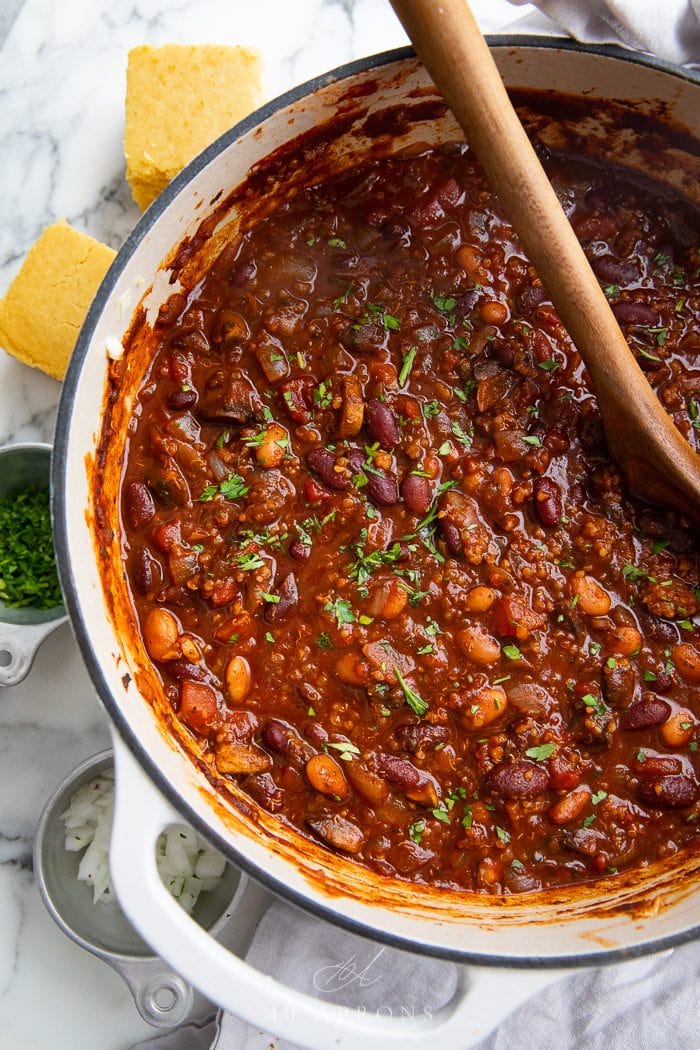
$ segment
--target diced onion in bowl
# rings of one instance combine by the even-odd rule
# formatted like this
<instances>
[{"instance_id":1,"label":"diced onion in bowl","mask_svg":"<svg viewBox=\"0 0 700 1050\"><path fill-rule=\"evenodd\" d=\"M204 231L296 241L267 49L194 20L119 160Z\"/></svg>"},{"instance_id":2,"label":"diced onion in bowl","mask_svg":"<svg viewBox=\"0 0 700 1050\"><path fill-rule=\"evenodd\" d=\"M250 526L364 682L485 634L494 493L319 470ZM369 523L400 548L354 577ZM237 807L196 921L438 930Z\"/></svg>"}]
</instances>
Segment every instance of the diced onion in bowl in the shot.
<instances>
[{"instance_id":1,"label":"diced onion in bowl","mask_svg":"<svg viewBox=\"0 0 700 1050\"><path fill-rule=\"evenodd\" d=\"M85 850L79 866L77 878L89 884L93 890L93 903L114 901L109 869L109 845L114 812L115 791L113 775L105 774L82 786L71 798L69 806L61 816L65 826L65 849L74 852ZM188 913L192 911L201 892L210 892L218 886L225 869L225 859L219 852L213 849L191 828L185 825L172 825L161 834L156 843L156 860L159 873L167 889Z\"/></svg>"}]
</instances>

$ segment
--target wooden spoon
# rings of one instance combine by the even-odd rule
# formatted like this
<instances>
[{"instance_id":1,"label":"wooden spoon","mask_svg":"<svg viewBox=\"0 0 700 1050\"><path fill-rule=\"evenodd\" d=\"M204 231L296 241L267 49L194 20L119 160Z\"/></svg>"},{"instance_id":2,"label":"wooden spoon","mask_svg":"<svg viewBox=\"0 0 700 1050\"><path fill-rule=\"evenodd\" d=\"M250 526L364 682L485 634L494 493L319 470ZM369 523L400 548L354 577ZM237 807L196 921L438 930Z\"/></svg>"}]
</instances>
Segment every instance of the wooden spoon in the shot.
<instances>
[{"instance_id":1,"label":"wooden spoon","mask_svg":"<svg viewBox=\"0 0 700 1050\"><path fill-rule=\"evenodd\" d=\"M390 0L423 63L467 136L551 299L590 373L604 424L609 450L623 473L630 491L643 499L682 511L700 524L700 457L680 434L654 394L628 346L596 278L509 99L493 59L466 0Z\"/></svg>"}]
</instances>

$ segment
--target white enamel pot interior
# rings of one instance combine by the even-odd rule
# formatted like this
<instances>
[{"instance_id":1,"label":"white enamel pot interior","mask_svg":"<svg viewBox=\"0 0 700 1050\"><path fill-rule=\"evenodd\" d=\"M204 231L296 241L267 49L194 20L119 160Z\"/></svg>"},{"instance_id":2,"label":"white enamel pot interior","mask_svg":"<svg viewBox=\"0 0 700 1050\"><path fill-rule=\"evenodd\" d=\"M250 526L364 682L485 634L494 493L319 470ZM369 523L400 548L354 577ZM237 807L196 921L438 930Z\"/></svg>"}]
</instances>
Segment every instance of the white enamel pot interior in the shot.
<instances>
[{"instance_id":1,"label":"white enamel pot interior","mask_svg":"<svg viewBox=\"0 0 700 1050\"><path fill-rule=\"evenodd\" d=\"M164 732L152 705L159 706L158 682L131 622L119 551L116 487L112 520L96 534L93 510L93 479L118 475L124 449L126 416L141 373L137 362L113 412L111 434L96 465L108 369L107 344L124 335L143 296L147 325L173 290L165 261L270 153L323 125L336 129L320 151L308 137L307 165L288 167L283 189L356 163L369 148L390 153L414 143L438 143L461 137L450 116L439 112L435 91L412 52L406 50L359 61L293 91L260 110L212 145L176 179L138 223L106 276L83 329L64 385L55 440L54 505L58 558L67 607L90 674L115 729L118 799L112 854L113 875L122 906L146 941L185 977L219 1003L258 1026L303 1045L325 1050L332 1030L334 1045L348 1047L426 1046L439 1038L443 1050L463 1048L482 1036L522 999L567 967L612 962L669 947L699 934L697 894L699 860L688 856L649 870L643 878L619 875L578 891L528 894L503 898L467 897L385 880L308 842L248 802L218 794L185 744ZM357 1015L296 993L256 971L206 936L165 894L155 871L153 843L161 827L183 816L253 878L239 911L242 950L267 899L260 885L332 922L387 943L458 962L509 968L508 996L502 995L502 977L483 969L464 971L453 1003L430 1020L408 1022ZM596 99L618 99L691 128L700 111L700 86L671 69L613 49L588 50L567 42L521 38L492 38L494 54L509 87L569 92L594 107ZM682 135L650 158L636 151L635 139L580 111L574 132L624 164L636 156L656 176L681 184L675 161L684 148ZM210 224L231 234L254 198L236 200ZM554 147L563 128L548 119L531 127ZM205 263L207 244L189 264ZM390 108L391 121L371 116ZM259 194L272 189L259 179Z\"/></svg>"}]
</instances>

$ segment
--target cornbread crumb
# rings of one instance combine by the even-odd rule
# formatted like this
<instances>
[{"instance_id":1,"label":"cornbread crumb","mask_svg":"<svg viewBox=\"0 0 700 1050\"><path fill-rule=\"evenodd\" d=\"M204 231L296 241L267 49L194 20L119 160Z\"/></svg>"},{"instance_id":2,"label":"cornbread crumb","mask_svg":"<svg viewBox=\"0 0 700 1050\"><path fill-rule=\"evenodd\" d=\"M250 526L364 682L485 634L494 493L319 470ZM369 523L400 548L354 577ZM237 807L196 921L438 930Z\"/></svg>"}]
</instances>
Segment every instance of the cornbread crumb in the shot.
<instances>
[{"instance_id":1,"label":"cornbread crumb","mask_svg":"<svg viewBox=\"0 0 700 1050\"><path fill-rule=\"evenodd\" d=\"M18 273L0 304L0 346L24 363L40 369L59 380L63 378L78 335L95 294L116 253L107 246L62 221L47 227L28 253Z\"/></svg>"},{"instance_id":2,"label":"cornbread crumb","mask_svg":"<svg viewBox=\"0 0 700 1050\"><path fill-rule=\"evenodd\" d=\"M236 46L199 45L167 45L157 48L146 46L137 47L128 52L125 133L126 176L135 201L142 209L148 206L188 162L224 132L261 104L261 65L258 53Z\"/></svg>"}]
</instances>

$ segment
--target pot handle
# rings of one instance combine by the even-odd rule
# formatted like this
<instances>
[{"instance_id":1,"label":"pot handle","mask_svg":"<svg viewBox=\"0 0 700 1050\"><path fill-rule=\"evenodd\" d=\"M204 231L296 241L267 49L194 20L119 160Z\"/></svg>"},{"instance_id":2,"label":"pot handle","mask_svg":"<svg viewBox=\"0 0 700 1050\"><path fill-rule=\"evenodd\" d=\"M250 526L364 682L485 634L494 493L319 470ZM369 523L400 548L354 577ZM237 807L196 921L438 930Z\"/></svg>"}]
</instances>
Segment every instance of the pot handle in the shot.
<instances>
[{"instance_id":1,"label":"pot handle","mask_svg":"<svg viewBox=\"0 0 700 1050\"><path fill-rule=\"evenodd\" d=\"M428 1018L390 1018L336 1005L295 990L261 972L209 936L170 896L159 877L155 857L155 841L164 828L183 820L152 783L115 732L116 804L110 851L110 865L113 884L122 909L149 945L178 973L216 1003L258 1029L310 1050L328 1050L330 1032L334 1047L343 1050L430 1050L438 1045L441 1050L466 1050L485 1036L523 1001L567 973L562 970L513 970L459 966L457 989L450 1003ZM240 949L245 952L261 916L275 898L243 875L233 906L232 924L249 930Z\"/></svg>"}]
</instances>

